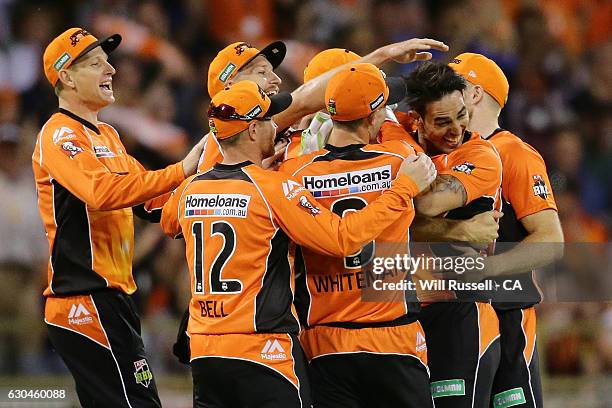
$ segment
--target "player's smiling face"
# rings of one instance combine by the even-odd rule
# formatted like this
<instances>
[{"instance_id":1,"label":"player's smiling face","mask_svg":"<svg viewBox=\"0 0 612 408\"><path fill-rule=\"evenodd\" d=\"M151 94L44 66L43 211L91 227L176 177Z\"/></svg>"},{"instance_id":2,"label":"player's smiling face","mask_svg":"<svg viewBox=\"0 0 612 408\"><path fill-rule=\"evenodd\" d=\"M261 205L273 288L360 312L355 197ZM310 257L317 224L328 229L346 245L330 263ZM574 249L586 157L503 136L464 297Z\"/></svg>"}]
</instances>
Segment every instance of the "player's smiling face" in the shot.
<instances>
[{"instance_id":1,"label":"player's smiling face","mask_svg":"<svg viewBox=\"0 0 612 408\"><path fill-rule=\"evenodd\" d=\"M112 65L108 62L108 55L99 47L97 47L81 58L70 68L76 91L82 103L94 110L100 109L114 102L115 100L112 87L112 78L116 71Z\"/></svg>"},{"instance_id":2,"label":"player's smiling face","mask_svg":"<svg viewBox=\"0 0 612 408\"><path fill-rule=\"evenodd\" d=\"M274 72L271 64L265 57L260 55L239 70L235 77L226 83L229 84L244 80L249 80L258 84L269 97L278 93L280 88L281 80Z\"/></svg>"},{"instance_id":3,"label":"player's smiling face","mask_svg":"<svg viewBox=\"0 0 612 408\"><path fill-rule=\"evenodd\" d=\"M458 91L454 91L453 93L446 95L439 100L428 104L426 109L425 116L419 123L419 136L424 139L426 149L428 154L450 153L461 145L469 119L462 92Z\"/></svg>"}]
</instances>

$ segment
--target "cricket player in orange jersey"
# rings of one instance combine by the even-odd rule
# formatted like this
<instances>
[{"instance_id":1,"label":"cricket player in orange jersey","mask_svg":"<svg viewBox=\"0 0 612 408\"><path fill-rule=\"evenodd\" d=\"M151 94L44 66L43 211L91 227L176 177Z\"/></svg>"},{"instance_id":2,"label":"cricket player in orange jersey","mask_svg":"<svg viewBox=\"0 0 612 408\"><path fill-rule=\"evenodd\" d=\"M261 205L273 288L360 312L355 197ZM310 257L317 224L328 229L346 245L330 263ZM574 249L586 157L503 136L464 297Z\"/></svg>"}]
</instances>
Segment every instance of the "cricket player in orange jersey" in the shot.
<instances>
[{"instance_id":1,"label":"cricket player in orange jersey","mask_svg":"<svg viewBox=\"0 0 612 408\"><path fill-rule=\"evenodd\" d=\"M399 166L399 174L387 191L364 209L342 218L319 205L313 197L297 180L282 173L261 169L262 160L273 152L276 127L272 118L291 104L291 94L281 93L270 97L253 81L240 81L214 96L209 110L210 128L224 150L224 159L210 170L187 179L173 194L164 207L161 221L164 231L171 236L183 235L186 243L186 255L191 275L192 295L188 328L190 339L195 407L239 406L276 407L310 407L310 394L304 358L297 337L299 325L294 305L294 270L288 259L289 240L329 256L348 256L373 239L404 215L411 206L411 199L435 178L434 166L427 157L412 155Z\"/></svg>"},{"instance_id":2,"label":"cricket player in orange jersey","mask_svg":"<svg viewBox=\"0 0 612 408\"><path fill-rule=\"evenodd\" d=\"M440 216L453 219L468 219L479 213L488 212L499 208L502 167L500 158L492 144L466 130L469 119L462 92L465 88L465 80L444 64L427 62L420 66L406 77L407 103L417 116L417 128L415 136L419 143L432 158L438 170L437 178L424 193L414 199L417 212L431 217ZM426 333L432 393L436 407L475 407L484 408L489 406L493 377L499 363L499 328L496 314L489 302L490 295L487 291L467 290L446 290L447 288L429 288L421 285L431 277L422 268L417 272L422 310L419 319ZM422 254L443 257L457 255L456 251L447 245L421 245L413 247L414 255ZM464 264L458 265L453 272L461 272Z\"/></svg>"},{"instance_id":3,"label":"cricket player in orange jersey","mask_svg":"<svg viewBox=\"0 0 612 408\"><path fill-rule=\"evenodd\" d=\"M536 319L534 305L541 300L533 269L550 263L562 255L563 235L544 160L535 149L515 135L499 126L498 117L508 98L509 84L503 72L494 61L480 54L463 53L452 60L449 66L464 77L468 84L463 94L470 117L468 128L479 133L493 144L499 152L503 165L502 184L503 210L505 214L501 220L498 242L511 243L499 246L495 256L488 257L485 261L485 270L475 276L464 275L466 279L473 281L493 277L520 282L522 292L506 293L493 299L493 305L499 318L501 338L501 360L495 378L491 403L494 407L518 406L535 408L544 406L543 402L536 344ZM532 243L548 243L537 246L535 251Z\"/></svg>"},{"instance_id":4,"label":"cricket player in orange jersey","mask_svg":"<svg viewBox=\"0 0 612 408\"><path fill-rule=\"evenodd\" d=\"M372 270L372 260L377 257L408 255L409 226L415 215L411 206L401 218L384 230L379 237L348 257L331 257L300 247L303 269L296 284L296 309L306 327L300 338L309 361L314 403L315 407L433 407L429 383L425 335L417 317L420 308L414 290L384 290L382 284L403 282L412 278L406 270L387 275ZM384 78L383 73L372 64L355 64L340 70L329 82L325 98L328 111L333 121L333 129L324 149L283 163L279 170L295 177L313 194L318 204L341 216L360 209L382 195L395 177L404 158L416 152L407 143L395 140L380 144L373 144L384 120L386 105L400 102L405 97L405 86L401 78Z\"/></svg>"},{"instance_id":5,"label":"cricket player in orange jersey","mask_svg":"<svg viewBox=\"0 0 612 408\"><path fill-rule=\"evenodd\" d=\"M82 28L70 28L52 40L45 50L43 58L43 70L59 99L59 111L51 116L38 135L32 159L38 195L38 204L49 242L48 285L44 292L46 299L45 318L51 342L73 375L81 405L85 407L160 407L160 402L151 368L148 364L140 331L140 323L131 296L137 289L132 275L133 237L133 213L159 219L161 208L169 192L195 171L202 143L192 150L183 161L157 171L146 171L125 149L116 130L111 125L97 121L97 114L104 107L114 102L112 80L115 70L108 62L108 56L120 43L121 37L117 34L100 41Z\"/></svg>"}]
</instances>

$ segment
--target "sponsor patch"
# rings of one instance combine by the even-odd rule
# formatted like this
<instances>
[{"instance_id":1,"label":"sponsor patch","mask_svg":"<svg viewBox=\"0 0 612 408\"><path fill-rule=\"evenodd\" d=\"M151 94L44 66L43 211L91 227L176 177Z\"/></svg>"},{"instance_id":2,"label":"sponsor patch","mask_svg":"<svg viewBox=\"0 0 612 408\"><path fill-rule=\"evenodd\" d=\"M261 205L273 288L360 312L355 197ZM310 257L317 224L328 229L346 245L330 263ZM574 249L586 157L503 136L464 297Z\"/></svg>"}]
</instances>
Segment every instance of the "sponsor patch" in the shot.
<instances>
[{"instance_id":1,"label":"sponsor patch","mask_svg":"<svg viewBox=\"0 0 612 408\"><path fill-rule=\"evenodd\" d=\"M493 408L507 408L527 403L522 387L512 389L496 394L493 398Z\"/></svg>"},{"instance_id":2,"label":"sponsor patch","mask_svg":"<svg viewBox=\"0 0 612 408\"><path fill-rule=\"evenodd\" d=\"M543 199L546 200L550 194L548 187L545 181L541 175L534 175L533 177L534 181L533 190L535 196L538 196Z\"/></svg>"},{"instance_id":3,"label":"sponsor patch","mask_svg":"<svg viewBox=\"0 0 612 408\"><path fill-rule=\"evenodd\" d=\"M256 118L261 112L262 114L262 109L260 105L257 105L247 113L245 115L246 117L251 118Z\"/></svg>"},{"instance_id":4,"label":"sponsor patch","mask_svg":"<svg viewBox=\"0 0 612 408\"><path fill-rule=\"evenodd\" d=\"M239 194L192 194L186 196L184 217L207 217L218 216L240 218L246 218L248 213L248 207L251 196Z\"/></svg>"},{"instance_id":5,"label":"sponsor patch","mask_svg":"<svg viewBox=\"0 0 612 408\"><path fill-rule=\"evenodd\" d=\"M475 165L466 161L462 164L456 165L451 168L455 171L457 171L462 172L469 175L476 167Z\"/></svg>"},{"instance_id":6,"label":"sponsor patch","mask_svg":"<svg viewBox=\"0 0 612 408\"><path fill-rule=\"evenodd\" d=\"M53 65L56 71L60 71L62 68L71 58L70 54L69 54L66 52L64 52Z\"/></svg>"},{"instance_id":7,"label":"sponsor patch","mask_svg":"<svg viewBox=\"0 0 612 408\"><path fill-rule=\"evenodd\" d=\"M222 71L218 79L224 83L234 71L235 70L237 66L231 62L229 62L225 68Z\"/></svg>"},{"instance_id":8,"label":"sponsor patch","mask_svg":"<svg viewBox=\"0 0 612 408\"><path fill-rule=\"evenodd\" d=\"M96 157L116 157L115 153L110 150L107 146L94 146L94 150L96 155Z\"/></svg>"},{"instance_id":9,"label":"sponsor patch","mask_svg":"<svg viewBox=\"0 0 612 408\"><path fill-rule=\"evenodd\" d=\"M433 382L431 384L431 392L433 398L437 398L451 396L460 396L465 395L465 383L464 379L454 379L450 380L445 380Z\"/></svg>"},{"instance_id":10,"label":"sponsor patch","mask_svg":"<svg viewBox=\"0 0 612 408\"><path fill-rule=\"evenodd\" d=\"M390 188L392 179L392 172L390 165L355 171L317 176L303 176L303 186L310 191L315 198L332 197L340 196L364 192L381 191Z\"/></svg>"},{"instance_id":11,"label":"sponsor patch","mask_svg":"<svg viewBox=\"0 0 612 408\"><path fill-rule=\"evenodd\" d=\"M212 133L216 135L218 132L218 131L213 120L211 119L209 119L209 128L211 132Z\"/></svg>"},{"instance_id":12,"label":"sponsor patch","mask_svg":"<svg viewBox=\"0 0 612 408\"><path fill-rule=\"evenodd\" d=\"M76 142L71 141L67 141L62 143L61 147L63 152L67 155L72 159L73 158L78 154L84 151L84 149L79 146Z\"/></svg>"},{"instance_id":13,"label":"sponsor patch","mask_svg":"<svg viewBox=\"0 0 612 408\"><path fill-rule=\"evenodd\" d=\"M330 115L336 115L337 113L335 100L331 99L330 98L326 106L327 110L328 111Z\"/></svg>"},{"instance_id":14,"label":"sponsor patch","mask_svg":"<svg viewBox=\"0 0 612 408\"><path fill-rule=\"evenodd\" d=\"M377 109L384 101L384 95L382 92L377 98L370 103L370 109L373 111Z\"/></svg>"},{"instance_id":15,"label":"sponsor patch","mask_svg":"<svg viewBox=\"0 0 612 408\"><path fill-rule=\"evenodd\" d=\"M134 374L135 375L136 383L142 385L147 389L153 377L152 373L149 368L146 359L142 359L134 362L135 371Z\"/></svg>"},{"instance_id":16,"label":"sponsor patch","mask_svg":"<svg viewBox=\"0 0 612 408\"><path fill-rule=\"evenodd\" d=\"M314 205L310 202L306 196L301 196L299 199L298 206L302 209L307 212L311 215L314 216L318 215L321 211L320 208Z\"/></svg>"}]
</instances>

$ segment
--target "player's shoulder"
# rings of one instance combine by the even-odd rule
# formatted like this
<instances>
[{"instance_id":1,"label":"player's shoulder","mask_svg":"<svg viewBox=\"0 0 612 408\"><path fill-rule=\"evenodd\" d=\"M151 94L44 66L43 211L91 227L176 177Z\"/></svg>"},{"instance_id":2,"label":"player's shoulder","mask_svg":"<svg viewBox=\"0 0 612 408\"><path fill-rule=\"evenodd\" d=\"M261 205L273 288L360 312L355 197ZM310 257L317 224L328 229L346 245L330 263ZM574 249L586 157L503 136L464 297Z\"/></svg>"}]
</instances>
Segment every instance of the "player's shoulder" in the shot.
<instances>
[{"instance_id":1,"label":"player's shoulder","mask_svg":"<svg viewBox=\"0 0 612 408\"><path fill-rule=\"evenodd\" d=\"M364 146L363 149L364 151L377 152L396 157L402 159L406 158L409 154L415 154L415 151L411 145L405 141L401 140L389 140L384 142L376 144L369 144Z\"/></svg>"},{"instance_id":2,"label":"player's shoulder","mask_svg":"<svg viewBox=\"0 0 612 408\"><path fill-rule=\"evenodd\" d=\"M45 122L40 131L38 136L41 141L57 144L73 140L73 139L82 138L85 134L82 123L60 112L56 112Z\"/></svg>"},{"instance_id":3,"label":"player's shoulder","mask_svg":"<svg viewBox=\"0 0 612 408\"><path fill-rule=\"evenodd\" d=\"M495 146L504 161L504 159L510 159L514 162L520 161L522 159L528 160L531 158L535 158L538 160L543 160L541 155L536 149L516 135L509 131L500 129L493 134L488 140Z\"/></svg>"},{"instance_id":4,"label":"player's shoulder","mask_svg":"<svg viewBox=\"0 0 612 408\"><path fill-rule=\"evenodd\" d=\"M317 157L322 156L328 153L328 151L322 148L321 150L289 159L284 161L279 168L279 172L285 174L291 175L295 174L302 169L310 164L314 162Z\"/></svg>"}]
</instances>

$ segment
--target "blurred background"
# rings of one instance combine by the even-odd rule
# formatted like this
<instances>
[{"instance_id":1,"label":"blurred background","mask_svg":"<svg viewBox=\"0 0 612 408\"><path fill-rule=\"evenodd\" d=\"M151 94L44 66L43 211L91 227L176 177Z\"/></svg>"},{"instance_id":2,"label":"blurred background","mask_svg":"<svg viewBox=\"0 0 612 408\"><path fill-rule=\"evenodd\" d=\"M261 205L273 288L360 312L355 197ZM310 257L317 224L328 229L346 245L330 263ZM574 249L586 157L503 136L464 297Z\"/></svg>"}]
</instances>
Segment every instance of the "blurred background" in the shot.
<instances>
[{"instance_id":1,"label":"blurred background","mask_svg":"<svg viewBox=\"0 0 612 408\"><path fill-rule=\"evenodd\" d=\"M501 124L537 148L547 163L567 242L608 244L612 218L612 3L608 0L337 0L167 0L28 1L0 0L0 196L2 200L0 215L0 390L31 387L65 389L74 398L72 379L46 339L41 294L46 282L47 242L39 219L30 158L38 129L57 108L57 101L41 70L43 50L50 40L70 26L82 26L99 37L120 31L124 41L110 59L117 71L114 81L116 103L103 110L99 118L117 127L129 152L149 168L159 168L180 158L207 131L206 110L209 102L205 81L208 64L220 49L231 42L246 41L261 47L278 38L287 42L288 55L278 72L283 81L282 89L291 91L301 84L303 68L312 56L326 47L344 47L363 55L382 45L414 37L432 37L450 44L450 53L434 56L445 61L464 51L483 53L496 61L510 78L510 98L502 113ZM547 407L612 407L612 302L545 302L539 306L539 347ZM189 287L182 242L164 238L158 226L137 223L134 271L139 287L136 298L142 316L144 337L165 407L191 406L191 382L188 368L177 363L171 353L179 318L187 303ZM385 71L392 74L408 73L412 66L387 65ZM53 406L72 406L69 399ZM608 261L612 250L604 248Z\"/></svg>"}]
</instances>

